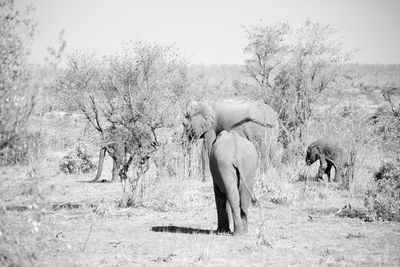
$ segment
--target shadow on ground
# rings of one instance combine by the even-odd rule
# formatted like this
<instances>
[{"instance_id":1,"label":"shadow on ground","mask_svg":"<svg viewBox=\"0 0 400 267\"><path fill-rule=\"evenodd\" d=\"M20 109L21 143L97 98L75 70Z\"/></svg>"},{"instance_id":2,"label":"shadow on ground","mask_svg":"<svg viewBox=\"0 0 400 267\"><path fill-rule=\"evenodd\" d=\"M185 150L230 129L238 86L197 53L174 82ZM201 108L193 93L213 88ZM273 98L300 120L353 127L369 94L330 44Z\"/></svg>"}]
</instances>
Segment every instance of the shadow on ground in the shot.
<instances>
[{"instance_id":1,"label":"shadow on ground","mask_svg":"<svg viewBox=\"0 0 400 267\"><path fill-rule=\"evenodd\" d=\"M107 179L102 179L100 180L95 181L91 180L82 180L76 181L79 183L113 183L118 181L105 180Z\"/></svg>"},{"instance_id":2,"label":"shadow on ground","mask_svg":"<svg viewBox=\"0 0 400 267\"><path fill-rule=\"evenodd\" d=\"M191 228L187 227L171 226L155 226L151 228L152 231L157 232L165 232L176 233L195 234L207 234L207 235L211 234L215 234L215 231L202 229Z\"/></svg>"}]
</instances>

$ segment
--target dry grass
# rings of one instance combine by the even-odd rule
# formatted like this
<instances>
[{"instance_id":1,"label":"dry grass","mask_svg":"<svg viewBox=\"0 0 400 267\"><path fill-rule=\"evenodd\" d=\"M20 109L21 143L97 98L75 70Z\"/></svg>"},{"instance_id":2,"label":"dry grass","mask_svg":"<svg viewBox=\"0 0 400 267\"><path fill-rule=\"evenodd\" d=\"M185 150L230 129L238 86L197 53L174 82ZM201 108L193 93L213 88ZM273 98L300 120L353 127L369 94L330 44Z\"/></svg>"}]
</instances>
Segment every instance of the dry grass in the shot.
<instances>
[{"instance_id":1,"label":"dry grass","mask_svg":"<svg viewBox=\"0 0 400 267\"><path fill-rule=\"evenodd\" d=\"M396 266L400 264L400 224L395 222L366 222L357 215L364 211L363 202L365 194L371 183L372 175L388 155L376 145L370 144L362 146L358 154L354 178L349 185L349 190L340 190L338 184L312 181L319 164L303 169L304 159L291 155L290 160L276 170L271 169L264 175L259 175L254 189L261 206L250 208L249 219L249 234L242 236L216 235L217 219L211 179L203 183L197 172L189 179L181 169L182 159L176 147L168 147L159 158L171 160L157 170L154 165L141 182L138 200L133 207L118 208L122 190L121 183L87 183L94 178L95 173L67 175L59 171L59 160L80 141L92 146L92 157L97 157L97 139L82 117L60 113L48 113L41 118L33 117L32 130L45 130L46 146L40 162L34 160L30 166L4 167L0 169L0 240L6 236L10 243L0 243L0 266L4 261L4 254L15 265L66 266L150 266L156 265L187 266L247 266L286 265L383 265ZM310 131L311 140L329 132L329 127L322 127L320 132L317 126ZM112 161L107 156L103 172L104 179L111 178ZM225 77L223 88L233 78ZM305 181L298 181L300 177L306 177Z\"/></svg>"},{"instance_id":2,"label":"dry grass","mask_svg":"<svg viewBox=\"0 0 400 267\"><path fill-rule=\"evenodd\" d=\"M211 181L204 183L195 180L189 181L160 181L158 188L150 188L153 195L152 202L143 201L144 206L133 208L117 208L117 203L121 190L120 183L83 183L92 177L88 175L69 175L60 174L44 181L41 185L43 191L50 199L40 219L39 233L27 232L20 224L14 224L12 231L13 236L20 236L20 241L30 253L34 253L36 262L42 266L101 265L149 265L162 264L178 266L218 266L247 265L251 266L336 264L343 265L363 264L382 265L397 265L400 259L398 252L400 236L400 225L396 223L365 223L358 219L342 218L334 215L348 200L347 196L342 192L321 183L309 182L293 183L290 188L279 192L297 192L292 202L284 204L275 204L269 201L261 201L261 207L251 207L249 217L249 233L244 236L215 235L212 231L216 229L216 213ZM6 211L8 219L19 222L29 221L29 212ZM8 186L8 190L16 190L24 180L20 179L17 183ZM13 199L6 204L19 203ZM165 203L166 196L172 197ZM13 170L14 175L20 170Z\"/></svg>"}]
</instances>

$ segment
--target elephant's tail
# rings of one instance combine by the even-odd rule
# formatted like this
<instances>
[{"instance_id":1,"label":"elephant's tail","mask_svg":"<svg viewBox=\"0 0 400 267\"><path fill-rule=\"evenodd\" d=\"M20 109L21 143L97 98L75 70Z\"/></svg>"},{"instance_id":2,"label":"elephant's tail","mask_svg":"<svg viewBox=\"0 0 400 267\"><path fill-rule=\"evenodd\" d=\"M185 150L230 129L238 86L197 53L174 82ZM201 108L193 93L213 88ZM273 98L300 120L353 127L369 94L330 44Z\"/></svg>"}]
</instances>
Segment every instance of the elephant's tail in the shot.
<instances>
[{"instance_id":1,"label":"elephant's tail","mask_svg":"<svg viewBox=\"0 0 400 267\"><path fill-rule=\"evenodd\" d=\"M236 170L237 176L240 182L241 183L243 184L247 192L249 193L251 200L253 206L258 206L259 204L258 200L256 198L252 192L250 190L246 182L243 178L241 174L242 173L240 169L238 167L234 166L234 167Z\"/></svg>"}]
</instances>

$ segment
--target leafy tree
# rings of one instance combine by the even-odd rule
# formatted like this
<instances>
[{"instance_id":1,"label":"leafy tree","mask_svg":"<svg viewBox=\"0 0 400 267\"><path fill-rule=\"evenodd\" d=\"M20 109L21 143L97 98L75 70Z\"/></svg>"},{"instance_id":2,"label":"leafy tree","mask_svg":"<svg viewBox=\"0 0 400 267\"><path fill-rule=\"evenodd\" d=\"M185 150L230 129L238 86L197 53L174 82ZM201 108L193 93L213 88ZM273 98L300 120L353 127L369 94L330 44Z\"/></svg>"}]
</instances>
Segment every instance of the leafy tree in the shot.
<instances>
[{"instance_id":1,"label":"leafy tree","mask_svg":"<svg viewBox=\"0 0 400 267\"><path fill-rule=\"evenodd\" d=\"M291 28L288 23L281 23L270 26L257 25L249 27L247 31L248 44L243 51L250 56L246 62L247 73L256 82L256 87L253 91L253 98L262 99L273 107L278 113L281 125L281 138L285 146L292 141L297 140L304 142L307 134L307 128L309 120L312 115L315 104L322 97L322 93L338 86L340 81L345 77L341 64L349 60L350 54L344 52L340 43L333 40L334 31L327 25L307 21L300 29Z\"/></svg>"},{"instance_id":2,"label":"leafy tree","mask_svg":"<svg viewBox=\"0 0 400 267\"><path fill-rule=\"evenodd\" d=\"M24 128L26 122L31 114L34 104L34 93L32 89L30 75L31 75L29 67L26 61L27 53L28 55L27 47L29 43L35 35L36 25L30 14L33 8L28 6L24 14L17 9L13 0L0 0L0 151L9 146L12 142Z\"/></svg>"},{"instance_id":3,"label":"leafy tree","mask_svg":"<svg viewBox=\"0 0 400 267\"><path fill-rule=\"evenodd\" d=\"M389 86L384 91L383 96L387 104L386 107L379 111L373 116L371 118L375 124L376 132L380 139L388 150L393 153L395 158L399 163L400 159L400 87L396 86Z\"/></svg>"},{"instance_id":4,"label":"leafy tree","mask_svg":"<svg viewBox=\"0 0 400 267\"><path fill-rule=\"evenodd\" d=\"M120 176L124 181L129 166L132 162L140 169L144 170L150 156L165 144L160 139L161 128L168 128L178 122L177 116L180 104L179 100L189 83L186 62L180 59L172 47L163 47L159 45L142 42L131 42L126 45L121 53L116 55L99 59L91 55L75 55L69 59L69 65L58 79L58 90L63 101L69 108L82 111L90 123L102 136L104 146L110 145L123 144L130 155L129 159L121 158L117 159L121 169ZM135 179L140 179L140 171ZM133 185L138 183L131 180Z\"/></svg>"}]
</instances>

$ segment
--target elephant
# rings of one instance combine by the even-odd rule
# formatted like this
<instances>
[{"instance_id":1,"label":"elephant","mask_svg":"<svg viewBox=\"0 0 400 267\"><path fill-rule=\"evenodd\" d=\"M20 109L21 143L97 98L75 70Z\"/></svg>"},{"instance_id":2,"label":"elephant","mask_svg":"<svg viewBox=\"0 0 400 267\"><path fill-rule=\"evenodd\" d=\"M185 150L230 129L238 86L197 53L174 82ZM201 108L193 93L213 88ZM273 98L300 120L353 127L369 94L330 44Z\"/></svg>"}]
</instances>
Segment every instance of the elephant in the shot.
<instances>
[{"instance_id":1,"label":"elephant","mask_svg":"<svg viewBox=\"0 0 400 267\"><path fill-rule=\"evenodd\" d=\"M318 178L322 179L324 173L328 175L328 180L330 183L331 177L330 171L333 166L335 169L335 176L333 180L336 182L342 181L347 164L347 159L345 150L335 141L330 139L318 139L310 144L307 148L305 161L307 165L311 165L318 160L320 161L320 165L318 173Z\"/></svg>"},{"instance_id":2,"label":"elephant","mask_svg":"<svg viewBox=\"0 0 400 267\"><path fill-rule=\"evenodd\" d=\"M219 134L212 147L210 154L209 163L213 181L214 193L216 202L218 221L217 233L230 233L229 215L231 215L233 222L233 235L240 235L246 233L248 229L247 220L248 209L251 201L254 203L255 199L252 192L258 164L258 155L255 146L247 139L242 137L234 130L230 131L223 131Z\"/></svg>"},{"instance_id":3,"label":"elephant","mask_svg":"<svg viewBox=\"0 0 400 267\"><path fill-rule=\"evenodd\" d=\"M203 180L205 180L208 159L212 145L219 133L224 130L228 131L234 129L241 136L252 142L256 147L260 158L263 164L260 164L261 171L264 173L271 159L273 163L277 161L274 157L277 146L277 141L279 133L279 126L277 113L268 105L261 102L249 101L245 102L217 102L210 105L201 105L188 112L183 119L184 134L190 142L203 137L202 161L203 175Z\"/></svg>"}]
</instances>

